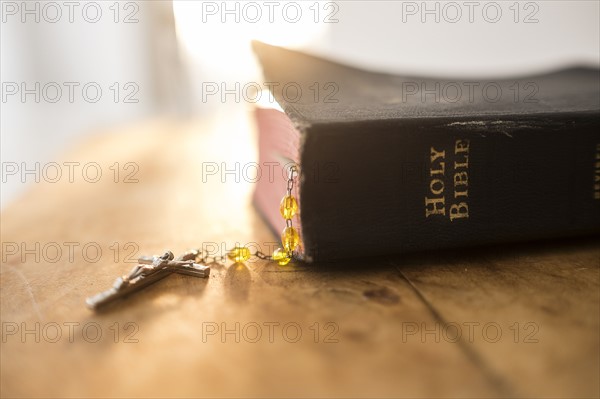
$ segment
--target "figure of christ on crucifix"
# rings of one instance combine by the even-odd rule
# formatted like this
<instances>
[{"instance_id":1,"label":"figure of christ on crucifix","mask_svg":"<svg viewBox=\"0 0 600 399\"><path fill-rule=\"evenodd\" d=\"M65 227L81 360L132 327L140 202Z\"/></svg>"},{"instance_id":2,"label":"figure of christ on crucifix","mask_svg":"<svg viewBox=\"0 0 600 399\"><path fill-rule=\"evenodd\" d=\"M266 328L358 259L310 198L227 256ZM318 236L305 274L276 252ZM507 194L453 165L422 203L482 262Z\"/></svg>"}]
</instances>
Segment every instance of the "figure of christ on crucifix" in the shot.
<instances>
[{"instance_id":1,"label":"figure of christ on crucifix","mask_svg":"<svg viewBox=\"0 0 600 399\"><path fill-rule=\"evenodd\" d=\"M89 308L96 310L143 288L163 278L172 273L176 273L189 275L197 277L209 277L211 267L195 263L195 261L199 253L196 250L187 252L175 259L173 253L168 250L163 256L143 256L138 259L138 265L135 266L128 275L117 278L115 282L111 288L94 296L87 298L86 303Z\"/></svg>"}]
</instances>

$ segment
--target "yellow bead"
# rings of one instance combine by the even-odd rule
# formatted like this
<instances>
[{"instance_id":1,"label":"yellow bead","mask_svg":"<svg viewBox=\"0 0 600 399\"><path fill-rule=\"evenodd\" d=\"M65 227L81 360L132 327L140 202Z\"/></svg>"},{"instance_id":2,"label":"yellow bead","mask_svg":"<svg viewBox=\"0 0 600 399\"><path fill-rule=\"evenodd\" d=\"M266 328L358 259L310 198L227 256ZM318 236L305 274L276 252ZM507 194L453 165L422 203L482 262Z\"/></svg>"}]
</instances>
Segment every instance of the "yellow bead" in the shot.
<instances>
[{"instance_id":1,"label":"yellow bead","mask_svg":"<svg viewBox=\"0 0 600 399\"><path fill-rule=\"evenodd\" d=\"M280 204L280 213L284 219L290 219L297 213L298 207L296 199L292 196L286 195L282 200Z\"/></svg>"},{"instance_id":2,"label":"yellow bead","mask_svg":"<svg viewBox=\"0 0 600 399\"><path fill-rule=\"evenodd\" d=\"M235 262L243 262L248 260L251 256L250 250L248 248L244 247L237 246L235 247L229 251L228 255L227 255L229 259Z\"/></svg>"},{"instance_id":3,"label":"yellow bead","mask_svg":"<svg viewBox=\"0 0 600 399\"><path fill-rule=\"evenodd\" d=\"M273 252L272 256L273 260L277 261L279 265L283 266L289 263L291 259L291 258L288 253L288 252L280 248L278 248Z\"/></svg>"},{"instance_id":4,"label":"yellow bead","mask_svg":"<svg viewBox=\"0 0 600 399\"><path fill-rule=\"evenodd\" d=\"M298 245L300 241L299 235L296 229L292 227L286 227L283 231L281 237L283 246L286 251L290 252L294 250Z\"/></svg>"}]
</instances>

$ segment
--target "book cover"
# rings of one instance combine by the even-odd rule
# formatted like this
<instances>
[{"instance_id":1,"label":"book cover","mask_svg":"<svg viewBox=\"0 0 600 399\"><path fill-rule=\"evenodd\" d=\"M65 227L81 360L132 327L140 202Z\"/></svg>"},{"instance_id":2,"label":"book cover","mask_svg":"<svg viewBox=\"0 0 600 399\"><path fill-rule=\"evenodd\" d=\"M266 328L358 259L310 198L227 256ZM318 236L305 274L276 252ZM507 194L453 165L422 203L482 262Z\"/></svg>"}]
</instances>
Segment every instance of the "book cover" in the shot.
<instances>
[{"instance_id":1,"label":"book cover","mask_svg":"<svg viewBox=\"0 0 600 399\"><path fill-rule=\"evenodd\" d=\"M396 76L361 70L302 53L255 42L254 49L262 66L265 79L279 108L257 108L260 162L277 168L271 179L260 179L254 197L255 204L275 231L280 232L286 225L278 213L280 197L285 187L285 164L298 163L301 172L296 191L300 210L293 223L300 228L302 243L300 253L308 262L570 236L597 233L600 228L600 75L595 69L573 68L540 75L512 79L460 80Z\"/></svg>"}]
</instances>

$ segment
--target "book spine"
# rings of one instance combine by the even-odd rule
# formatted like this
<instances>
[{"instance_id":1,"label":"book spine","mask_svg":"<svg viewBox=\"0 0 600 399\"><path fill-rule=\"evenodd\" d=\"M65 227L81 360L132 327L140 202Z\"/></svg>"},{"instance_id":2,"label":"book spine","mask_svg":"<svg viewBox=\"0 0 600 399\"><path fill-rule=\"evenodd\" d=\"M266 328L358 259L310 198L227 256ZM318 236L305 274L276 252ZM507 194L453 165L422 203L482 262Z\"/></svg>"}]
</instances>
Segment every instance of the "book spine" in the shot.
<instances>
[{"instance_id":1,"label":"book spine","mask_svg":"<svg viewBox=\"0 0 600 399\"><path fill-rule=\"evenodd\" d=\"M309 261L341 259L353 257L389 254L597 233L600 228L600 117L597 112L571 114L519 115L496 117L403 119L314 125L306 129L300 156L302 169L300 214L305 255Z\"/></svg>"}]
</instances>

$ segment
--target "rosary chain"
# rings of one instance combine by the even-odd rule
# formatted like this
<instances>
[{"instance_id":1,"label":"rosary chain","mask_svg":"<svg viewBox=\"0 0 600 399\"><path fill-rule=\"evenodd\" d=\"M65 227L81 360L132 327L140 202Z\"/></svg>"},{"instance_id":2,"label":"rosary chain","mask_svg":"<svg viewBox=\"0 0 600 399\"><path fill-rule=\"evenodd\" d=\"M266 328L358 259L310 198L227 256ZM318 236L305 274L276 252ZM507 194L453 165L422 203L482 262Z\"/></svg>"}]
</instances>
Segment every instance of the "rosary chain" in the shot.
<instances>
[{"instance_id":1,"label":"rosary chain","mask_svg":"<svg viewBox=\"0 0 600 399\"><path fill-rule=\"evenodd\" d=\"M292 165L289 170L289 172L287 184L287 195L289 198L292 194L292 191L294 187L294 179L295 175L297 172L297 167L294 165ZM292 228L293 226L293 222L291 218L287 218L285 221L286 223L286 227L288 228ZM292 258L293 256L293 252L294 251L291 250L287 251L289 257Z\"/></svg>"},{"instance_id":2,"label":"rosary chain","mask_svg":"<svg viewBox=\"0 0 600 399\"><path fill-rule=\"evenodd\" d=\"M256 251L253 255L260 259L265 260L271 260L273 259L271 255L268 255L260 251Z\"/></svg>"},{"instance_id":3,"label":"rosary chain","mask_svg":"<svg viewBox=\"0 0 600 399\"><path fill-rule=\"evenodd\" d=\"M202 250L196 250L198 253L195 258L195 262L202 264L215 264L224 265L228 255L223 255L213 256L206 253ZM261 251L258 250L251 254L251 255L256 257L262 260L272 260L272 256L268 255Z\"/></svg>"},{"instance_id":4,"label":"rosary chain","mask_svg":"<svg viewBox=\"0 0 600 399\"><path fill-rule=\"evenodd\" d=\"M228 255L220 255L214 256L201 249L194 250L195 254L195 262L208 265L209 264L215 264L224 265ZM289 169L288 179L286 185L286 191L287 197L292 197L292 193L295 183L295 178L298 172L297 165L292 165ZM245 250L247 255L242 259L247 259L254 256L262 260L281 260L271 255L266 254L258 250L252 253L246 248L235 247L233 251ZM292 216L285 218L286 227L293 230ZM295 258L293 250L287 250L288 259Z\"/></svg>"}]
</instances>

